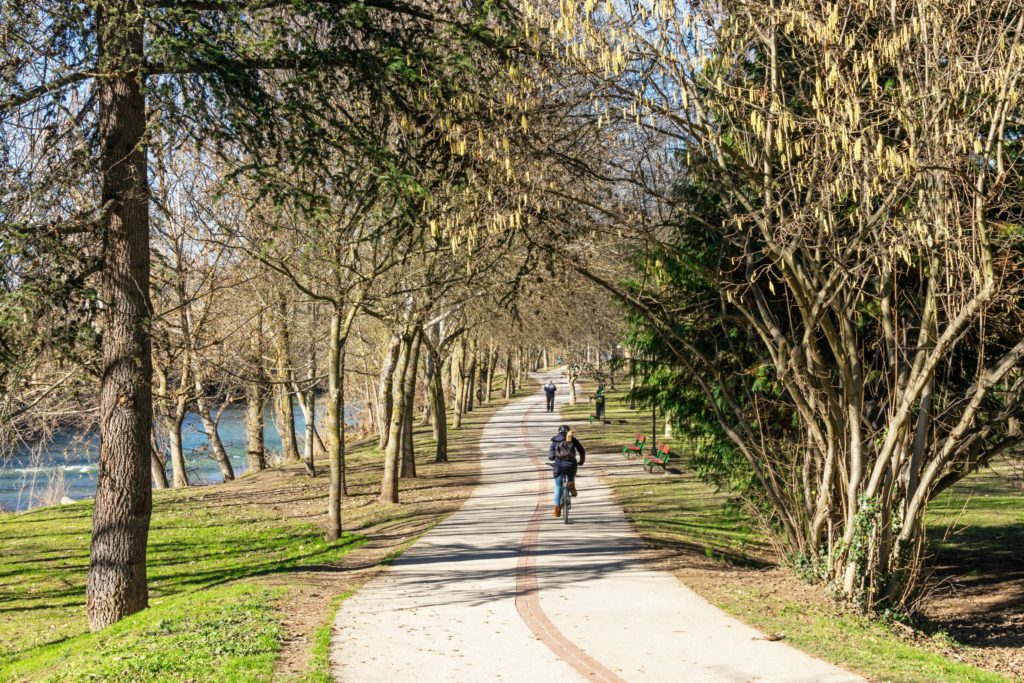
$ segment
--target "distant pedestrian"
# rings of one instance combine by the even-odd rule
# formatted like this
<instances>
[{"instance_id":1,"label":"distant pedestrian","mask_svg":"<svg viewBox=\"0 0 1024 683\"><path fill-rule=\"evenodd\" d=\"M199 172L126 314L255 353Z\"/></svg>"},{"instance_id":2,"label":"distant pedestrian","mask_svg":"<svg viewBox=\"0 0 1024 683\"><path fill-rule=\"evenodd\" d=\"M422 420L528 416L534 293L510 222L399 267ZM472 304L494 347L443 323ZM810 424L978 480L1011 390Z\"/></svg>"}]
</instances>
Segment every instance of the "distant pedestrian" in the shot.
<instances>
[{"instance_id":1,"label":"distant pedestrian","mask_svg":"<svg viewBox=\"0 0 1024 683\"><path fill-rule=\"evenodd\" d=\"M547 403L546 402L547 412L554 412L554 399L557 388L553 382L549 381L544 387Z\"/></svg>"}]
</instances>

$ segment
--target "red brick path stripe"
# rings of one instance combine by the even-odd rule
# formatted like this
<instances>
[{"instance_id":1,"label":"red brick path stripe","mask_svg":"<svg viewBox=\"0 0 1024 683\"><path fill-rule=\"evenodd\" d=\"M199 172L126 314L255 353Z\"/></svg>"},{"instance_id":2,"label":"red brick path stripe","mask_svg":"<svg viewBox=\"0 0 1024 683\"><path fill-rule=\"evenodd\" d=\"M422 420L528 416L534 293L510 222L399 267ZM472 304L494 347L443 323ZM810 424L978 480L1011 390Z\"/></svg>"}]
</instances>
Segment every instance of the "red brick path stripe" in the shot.
<instances>
[{"instance_id":1,"label":"red brick path stripe","mask_svg":"<svg viewBox=\"0 0 1024 683\"><path fill-rule=\"evenodd\" d=\"M521 542L518 560L515 605L521 617L536 637L542 642L559 658L589 680L604 681L611 683L627 683L622 678L588 655L561 632L542 610L539 598L539 589L536 571L536 547L543 518L548 508L544 503L548 490L542 464L530 440L527 430L526 421L534 407L530 407L526 412L521 423L521 433L529 456L538 467L537 485L538 503Z\"/></svg>"}]
</instances>

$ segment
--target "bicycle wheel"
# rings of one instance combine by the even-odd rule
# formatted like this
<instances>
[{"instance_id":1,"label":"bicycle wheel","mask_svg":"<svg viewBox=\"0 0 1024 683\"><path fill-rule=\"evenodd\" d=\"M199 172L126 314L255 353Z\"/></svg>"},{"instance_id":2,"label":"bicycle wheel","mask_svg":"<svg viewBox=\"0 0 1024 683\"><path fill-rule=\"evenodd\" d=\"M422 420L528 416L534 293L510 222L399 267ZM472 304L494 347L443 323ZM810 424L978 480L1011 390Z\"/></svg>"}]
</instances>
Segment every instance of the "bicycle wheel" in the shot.
<instances>
[{"instance_id":1,"label":"bicycle wheel","mask_svg":"<svg viewBox=\"0 0 1024 683\"><path fill-rule=\"evenodd\" d=\"M563 522L568 525L569 521L569 516L571 504L571 495L569 489L569 481L568 477L563 477L561 493Z\"/></svg>"}]
</instances>

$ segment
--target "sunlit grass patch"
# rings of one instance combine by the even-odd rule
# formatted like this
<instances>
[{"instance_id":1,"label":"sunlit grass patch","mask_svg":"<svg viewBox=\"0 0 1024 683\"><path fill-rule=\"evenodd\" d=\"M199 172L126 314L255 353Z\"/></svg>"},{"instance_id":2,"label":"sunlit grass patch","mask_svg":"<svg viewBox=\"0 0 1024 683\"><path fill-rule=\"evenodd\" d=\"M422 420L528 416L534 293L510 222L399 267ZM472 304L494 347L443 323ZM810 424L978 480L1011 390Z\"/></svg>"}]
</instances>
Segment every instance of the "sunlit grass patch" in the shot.
<instances>
[{"instance_id":1,"label":"sunlit grass patch","mask_svg":"<svg viewBox=\"0 0 1024 683\"><path fill-rule=\"evenodd\" d=\"M61 642L36 648L20 659L0 669L0 679L11 680L29 678L47 681L201 681L270 681L281 635L274 599L281 591L245 583L235 583L154 602L149 609L127 618L96 634L85 633Z\"/></svg>"},{"instance_id":2,"label":"sunlit grass patch","mask_svg":"<svg viewBox=\"0 0 1024 683\"><path fill-rule=\"evenodd\" d=\"M364 541L361 537L349 534L333 545L325 542L320 528L312 524L265 515L243 514L232 508L214 510L173 504L170 492L157 494L147 557L151 602L155 605L167 598L194 591L201 591L236 580L339 559ZM84 596L91 527L92 502L85 501L71 505L0 517L0 537L4 538L0 566L0 666L32 655L31 650L83 634L88 630L84 606Z\"/></svg>"}]
</instances>

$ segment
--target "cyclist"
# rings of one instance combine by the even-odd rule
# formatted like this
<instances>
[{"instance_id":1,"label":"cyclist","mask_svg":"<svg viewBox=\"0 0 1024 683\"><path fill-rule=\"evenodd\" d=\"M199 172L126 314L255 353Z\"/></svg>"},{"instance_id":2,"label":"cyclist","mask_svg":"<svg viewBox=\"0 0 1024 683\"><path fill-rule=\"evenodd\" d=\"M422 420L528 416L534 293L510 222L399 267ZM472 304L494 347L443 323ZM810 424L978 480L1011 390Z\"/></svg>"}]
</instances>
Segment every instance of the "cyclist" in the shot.
<instances>
[{"instance_id":1,"label":"cyclist","mask_svg":"<svg viewBox=\"0 0 1024 683\"><path fill-rule=\"evenodd\" d=\"M578 496L574 482L578 466L583 466L585 461L585 450L582 444L574 437L572 432L566 424L559 427L558 434L552 438L548 457L554 470L555 488L555 504L553 516L557 518L561 515L561 478L563 474L568 475L569 483L569 491L572 497Z\"/></svg>"}]
</instances>

